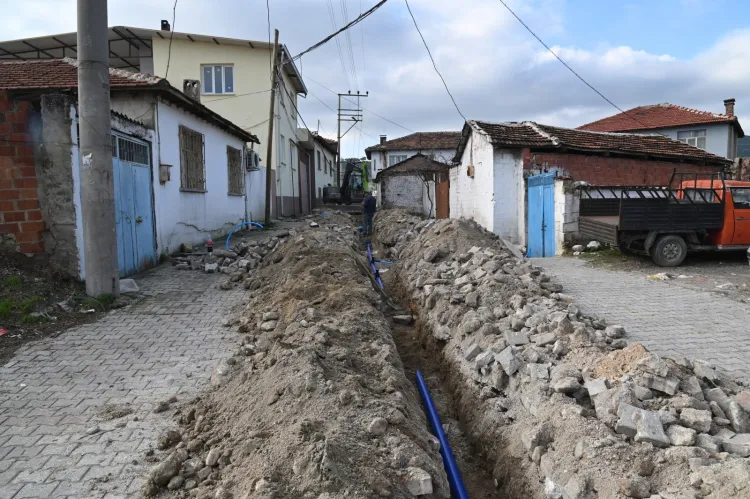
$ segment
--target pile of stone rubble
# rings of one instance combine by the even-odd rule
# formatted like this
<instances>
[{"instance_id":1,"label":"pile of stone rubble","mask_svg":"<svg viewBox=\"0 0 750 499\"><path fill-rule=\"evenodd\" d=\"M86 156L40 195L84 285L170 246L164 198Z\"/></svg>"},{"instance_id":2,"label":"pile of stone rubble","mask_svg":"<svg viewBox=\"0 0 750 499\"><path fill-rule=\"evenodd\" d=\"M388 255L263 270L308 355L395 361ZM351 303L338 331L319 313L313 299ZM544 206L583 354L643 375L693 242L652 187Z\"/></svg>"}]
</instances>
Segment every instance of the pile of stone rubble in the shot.
<instances>
[{"instance_id":1,"label":"pile of stone rubble","mask_svg":"<svg viewBox=\"0 0 750 499\"><path fill-rule=\"evenodd\" d=\"M537 497L575 499L629 497L658 499L750 497L750 393L709 364L698 360L661 358L637 344L628 346L623 328L583 314L558 285L524 259L517 257L496 237L469 220L422 221L398 211L384 211L376 216L376 239L397 261L392 268L399 280L403 297L411 302L424 340L438 351L463 416L465 430L488 457L504 497Z\"/></svg>"},{"instance_id":2,"label":"pile of stone rubble","mask_svg":"<svg viewBox=\"0 0 750 499\"><path fill-rule=\"evenodd\" d=\"M160 462L152 470L143 495L168 494L179 497L213 498L302 498L321 499L391 497L448 498L450 493L439 452L439 442L430 434L418 400L410 388L382 309L384 297L374 288L359 236L348 218L336 215L317 227L300 230L264 255L258 267L247 276L248 301L239 314L226 323L237 330L242 341L235 354L213 371L210 391L180 409L176 416L180 427L161 436L158 446Z\"/></svg>"}]
</instances>

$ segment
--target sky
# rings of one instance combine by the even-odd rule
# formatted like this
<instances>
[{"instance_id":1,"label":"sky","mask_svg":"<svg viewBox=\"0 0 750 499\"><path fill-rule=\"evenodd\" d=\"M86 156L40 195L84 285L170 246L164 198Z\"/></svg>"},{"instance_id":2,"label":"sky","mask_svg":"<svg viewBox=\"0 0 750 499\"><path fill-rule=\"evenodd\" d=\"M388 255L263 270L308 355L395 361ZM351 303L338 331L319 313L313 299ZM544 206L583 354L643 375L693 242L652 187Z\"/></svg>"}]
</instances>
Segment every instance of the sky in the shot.
<instances>
[{"instance_id":1,"label":"sky","mask_svg":"<svg viewBox=\"0 0 750 499\"><path fill-rule=\"evenodd\" d=\"M737 98L736 112L741 120L750 124L750 2L739 0L505 0L508 4L551 49L605 96L622 109L667 102L713 112L723 112L723 99ZM468 119L495 121L531 121L572 128L619 112L567 70L496 0L410 0L411 9L462 114ZM341 56L334 40L303 57L298 64L310 93L299 101L299 111L307 126L335 139L337 102L334 92L368 91L361 131L356 127L342 141L343 156L363 156L365 147L376 144L380 134L393 138L417 131L460 130L464 121L452 103L425 50L403 0L392 0L340 38ZM373 0L269 0L271 27L279 29L281 42L295 55L335 31L334 26L342 27L345 8L349 21L378 2ZM177 0L175 31L258 40L268 40L267 2L255 0ZM13 39L76 31L76 0L27 0L4 5L2 39ZM159 29L161 19L172 20L174 0L109 0L109 24Z\"/></svg>"}]
</instances>

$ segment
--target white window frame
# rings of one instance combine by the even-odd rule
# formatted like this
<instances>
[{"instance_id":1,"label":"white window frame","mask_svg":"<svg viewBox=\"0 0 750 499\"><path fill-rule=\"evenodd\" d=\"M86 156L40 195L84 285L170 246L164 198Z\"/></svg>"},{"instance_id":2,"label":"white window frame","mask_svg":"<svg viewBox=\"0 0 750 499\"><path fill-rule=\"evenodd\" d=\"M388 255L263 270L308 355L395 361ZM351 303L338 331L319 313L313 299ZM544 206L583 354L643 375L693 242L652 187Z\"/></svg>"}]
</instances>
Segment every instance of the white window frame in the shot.
<instances>
[{"instance_id":1,"label":"white window frame","mask_svg":"<svg viewBox=\"0 0 750 499\"><path fill-rule=\"evenodd\" d=\"M684 143L703 150L707 150L706 143L707 129L697 129L695 130L682 130L677 132L677 140ZM702 147L700 144L702 138ZM683 137L679 137L682 133Z\"/></svg>"},{"instance_id":2,"label":"white window frame","mask_svg":"<svg viewBox=\"0 0 750 499\"><path fill-rule=\"evenodd\" d=\"M234 95L236 87L236 75L233 64L202 64L200 69L201 75L201 91L203 95ZM221 78L222 92L216 92L215 83L215 74L214 72L216 67L221 67ZM233 81L231 86L233 87L231 92L227 92L226 89L225 74L226 68L231 68ZM211 83L212 91L208 92L206 89L204 68L208 68L208 67L212 68L211 74L212 78Z\"/></svg>"},{"instance_id":3,"label":"white window frame","mask_svg":"<svg viewBox=\"0 0 750 499\"><path fill-rule=\"evenodd\" d=\"M389 167L406 160L407 158L408 160L408 155L403 154L403 155L399 154L401 155L389 155L388 158L388 165Z\"/></svg>"}]
</instances>

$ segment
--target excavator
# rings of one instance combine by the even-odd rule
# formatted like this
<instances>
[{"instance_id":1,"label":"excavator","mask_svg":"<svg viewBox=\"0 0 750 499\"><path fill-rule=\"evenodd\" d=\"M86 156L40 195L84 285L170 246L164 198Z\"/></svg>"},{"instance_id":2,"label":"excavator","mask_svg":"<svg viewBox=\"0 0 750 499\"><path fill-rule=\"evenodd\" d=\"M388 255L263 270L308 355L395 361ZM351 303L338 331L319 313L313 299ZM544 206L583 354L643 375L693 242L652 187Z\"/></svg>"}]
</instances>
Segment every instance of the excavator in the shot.
<instances>
[{"instance_id":1,"label":"excavator","mask_svg":"<svg viewBox=\"0 0 750 499\"><path fill-rule=\"evenodd\" d=\"M361 189L354 189L352 185L352 176L357 165L352 161L348 161L345 169L340 188L335 186L331 186L324 188L324 203L331 203L351 205L353 201L361 202L364 197L364 191Z\"/></svg>"}]
</instances>

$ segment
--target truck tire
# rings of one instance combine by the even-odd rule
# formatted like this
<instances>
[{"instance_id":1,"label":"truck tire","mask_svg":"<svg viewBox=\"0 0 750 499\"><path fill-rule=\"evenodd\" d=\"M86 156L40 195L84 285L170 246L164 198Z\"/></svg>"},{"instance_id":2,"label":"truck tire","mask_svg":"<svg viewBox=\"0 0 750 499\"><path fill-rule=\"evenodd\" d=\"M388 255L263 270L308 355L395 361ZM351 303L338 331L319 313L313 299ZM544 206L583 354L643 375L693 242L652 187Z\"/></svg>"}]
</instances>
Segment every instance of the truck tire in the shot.
<instances>
[{"instance_id":1,"label":"truck tire","mask_svg":"<svg viewBox=\"0 0 750 499\"><path fill-rule=\"evenodd\" d=\"M659 266L664 267L674 267L678 266L683 262L687 255L687 245L682 237L675 235L666 235L659 238L651 249L652 260Z\"/></svg>"}]
</instances>

